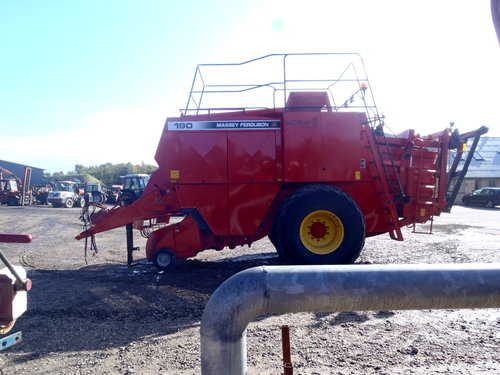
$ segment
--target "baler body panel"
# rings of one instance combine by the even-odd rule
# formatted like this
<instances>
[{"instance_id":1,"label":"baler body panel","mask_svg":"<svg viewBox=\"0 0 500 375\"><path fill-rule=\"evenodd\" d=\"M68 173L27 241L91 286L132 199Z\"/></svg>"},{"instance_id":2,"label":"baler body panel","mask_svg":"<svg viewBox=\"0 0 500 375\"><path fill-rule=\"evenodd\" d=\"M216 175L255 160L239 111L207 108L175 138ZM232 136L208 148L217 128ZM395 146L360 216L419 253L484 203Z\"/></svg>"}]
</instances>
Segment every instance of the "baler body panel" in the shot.
<instances>
[{"instance_id":1,"label":"baler body panel","mask_svg":"<svg viewBox=\"0 0 500 375\"><path fill-rule=\"evenodd\" d=\"M356 171L359 179L361 153L363 146L360 134L362 123L366 122L366 117L364 113L351 112L347 113L329 112L316 112L288 112L284 113L283 142L285 171L285 182L305 182L314 181L323 182L356 181Z\"/></svg>"},{"instance_id":2,"label":"baler body panel","mask_svg":"<svg viewBox=\"0 0 500 375\"><path fill-rule=\"evenodd\" d=\"M283 164L276 161L282 155L278 152L281 141L281 119L258 117L248 113L242 113L218 116L213 119L209 116L188 116L180 118L168 118L162 136L162 142L159 146L156 156L157 162L169 177L168 181L175 187L180 204L183 208L196 209L215 236L252 235L256 232L280 188L281 183L279 176L282 172L277 168ZM262 124L270 124L269 128L261 128ZM180 128L175 124L190 124Z\"/></svg>"},{"instance_id":3,"label":"baler body panel","mask_svg":"<svg viewBox=\"0 0 500 375\"><path fill-rule=\"evenodd\" d=\"M288 184L325 183L342 188L354 198L365 216L367 236L387 232L389 228L387 214L373 176L375 172L367 167L365 149L370 146L362 136L363 125L366 121L366 115L360 112L282 111L258 111L259 117L254 116L252 111L228 114L216 117L221 128L207 128L203 130L185 129L172 129L172 124L193 124L193 129L199 124L212 123L211 116L189 116L167 119L157 157L160 168L167 170L162 174L170 176L170 183L174 186L181 208L196 208L215 236L253 236L268 214L273 215L269 210L278 192ZM277 123L276 127L258 130L222 127L242 122L257 123L263 119ZM396 147L395 151L400 157L401 152Z\"/></svg>"},{"instance_id":4,"label":"baler body panel","mask_svg":"<svg viewBox=\"0 0 500 375\"><path fill-rule=\"evenodd\" d=\"M183 209L197 209L199 213L214 235L227 235L229 231L229 223L228 218L229 214L228 193L228 184L175 184L175 189L179 199L180 204Z\"/></svg>"},{"instance_id":5,"label":"baler body panel","mask_svg":"<svg viewBox=\"0 0 500 375\"><path fill-rule=\"evenodd\" d=\"M229 222L229 235L233 235L254 236L261 225L268 211L280 188L280 184L276 183L268 184L262 184L255 183L251 184L231 184L229 187L229 214L228 218Z\"/></svg>"}]
</instances>

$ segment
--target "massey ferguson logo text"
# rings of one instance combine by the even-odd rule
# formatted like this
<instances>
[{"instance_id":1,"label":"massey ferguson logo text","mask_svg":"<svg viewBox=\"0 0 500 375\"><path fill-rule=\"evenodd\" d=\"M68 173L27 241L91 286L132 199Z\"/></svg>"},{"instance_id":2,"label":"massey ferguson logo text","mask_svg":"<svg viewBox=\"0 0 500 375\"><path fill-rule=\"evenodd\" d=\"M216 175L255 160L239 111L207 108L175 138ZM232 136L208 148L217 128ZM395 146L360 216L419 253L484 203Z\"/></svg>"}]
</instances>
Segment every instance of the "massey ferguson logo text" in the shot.
<instances>
[{"instance_id":1,"label":"massey ferguson logo text","mask_svg":"<svg viewBox=\"0 0 500 375\"><path fill-rule=\"evenodd\" d=\"M258 121L200 121L186 122L168 121L167 125L169 130L227 130L250 129L277 129L281 128L281 121L277 120L262 120Z\"/></svg>"}]
</instances>

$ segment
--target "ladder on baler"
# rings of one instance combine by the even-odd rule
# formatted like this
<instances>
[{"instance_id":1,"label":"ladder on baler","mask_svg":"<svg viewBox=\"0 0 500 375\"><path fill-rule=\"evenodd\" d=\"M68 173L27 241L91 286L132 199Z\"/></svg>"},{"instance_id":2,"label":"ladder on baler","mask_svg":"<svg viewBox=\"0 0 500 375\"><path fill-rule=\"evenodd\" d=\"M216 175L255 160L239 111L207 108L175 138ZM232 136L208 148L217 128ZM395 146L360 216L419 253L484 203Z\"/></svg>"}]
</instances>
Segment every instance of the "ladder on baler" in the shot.
<instances>
[{"instance_id":1,"label":"ladder on baler","mask_svg":"<svg viewBox=\"0 0 500 375\"><path fill-rule=\"evenodd\" d=\"M399 175L394 163L386 138L384 134L379 135L384 139L384 143L379 143L376 138L372 126L366 126L364 128L368 143L368 148L372 157L368 162L372 163L371 170L375 169L376 173L372 177L377 181L376 185L388 217L388 224L390 228L389 233L391 238L402 242L403 238L399 221L399 217L396 206L396 199L404 199L404 195L399 178ZM389 182L389 169L394 173L401 195L396 198ZM381 146L386 148L385 158Z\"/></svg>"},{"instance_id":2,"label":"ladder on baler","mask_svg":"<svg viewBox=\"0 0 500 375\"><path fill-rule=\"evenodd\" d=\"M415 211L415 217L425 218L430 217L427 219L421 221L430 221L429 231L423 231L421 230L417 231L417 221L414 221L412 225L412 233L431 234L433 227L433 216L434 218L437 190L437 177L431 185L429 181L425 181L424 172L425 168L424 163L424 155L425 149L423 147L416 151L419 154L413 159L418 161L418 166L414 166L413 173L417 172L417 180L414 185L416 188L413 197L416 204ZM436 171L437 176L440 171ZM430 192L430 193L424 194L424 192ZM439 161L437 167L439 169Z\"/></svg>"}]
</instances>

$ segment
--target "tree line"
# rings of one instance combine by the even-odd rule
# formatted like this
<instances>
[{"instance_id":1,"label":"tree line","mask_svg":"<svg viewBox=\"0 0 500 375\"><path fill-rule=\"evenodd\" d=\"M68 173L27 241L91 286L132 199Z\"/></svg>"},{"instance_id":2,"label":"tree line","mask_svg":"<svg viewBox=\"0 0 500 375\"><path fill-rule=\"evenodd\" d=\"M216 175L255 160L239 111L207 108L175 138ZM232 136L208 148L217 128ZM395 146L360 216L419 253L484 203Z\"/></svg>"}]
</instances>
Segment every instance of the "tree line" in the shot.
<instances>
[{"instance_id":1,"label":"tree line","mask_svg":"<svg viewBox=\"0 0 500 375\"><path fill-rule=\"evenodd\" d=\"M135 165L129 162L130 163L123 163L117 164L107 163L96 166L87 167L80 164L75 165L74 170L66 173L60 172L56 172L52 174L46 174L44 178L58 177L76 175L90 175L99 180L105 185L120 184L120 177L129 174L150 174L155 171L158 167L143 163L139 165Z\"/></svg>"}]
</instances>

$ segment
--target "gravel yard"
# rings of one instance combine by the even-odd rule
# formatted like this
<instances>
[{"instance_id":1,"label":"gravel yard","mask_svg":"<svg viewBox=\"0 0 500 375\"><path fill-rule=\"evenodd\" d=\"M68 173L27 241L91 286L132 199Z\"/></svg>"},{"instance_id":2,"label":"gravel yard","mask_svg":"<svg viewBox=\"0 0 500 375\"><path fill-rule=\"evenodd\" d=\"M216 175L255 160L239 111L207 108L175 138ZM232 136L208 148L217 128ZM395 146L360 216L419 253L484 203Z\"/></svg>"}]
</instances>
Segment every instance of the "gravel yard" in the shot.
<instances>
[{"instance_id":1,"label":"gravel yard","mask_svg":"<svg viewBox=\"0 0 500 375\"><path fill-rule=\"evenodd\" d=\"M5 374L66 374L70 375L111 374L200 374L199 326L204 307L214 290L231 275L253 266L279 264L273 247L267 239L260 240L252 246L220 251L206 251L191 259L180 261L169 273L158 273L152 265L145 263L143 250L134 254L139 265L126 267L125 228L120 228L97 236L98 254L84 256L84 243L73 239L80 232L79 209L58 209L46 206L22 207L0 206L0 227L2 232L32 234L33 242L29 244L0 244L1 249L11 262L25 268L34 285L28 296L28 311L19 320L11 332L23 330L24 342L0 353L0 366ZM263 316L248 326L248 346L249 374L281 374L281 325L286 324L291 328L292 357L295 374L500 374L500 311L496 309L474 310L377 311L338 313L306 313ZM500 262L500 208L489 209L455 206L451 212L435 219L433 235L415 234L405 228L405 242L391 241L387 235L369 238L357 263L376 264ZM143 249L146 241L136 232L135 244Z\"/></svg>"}]
</instances>

